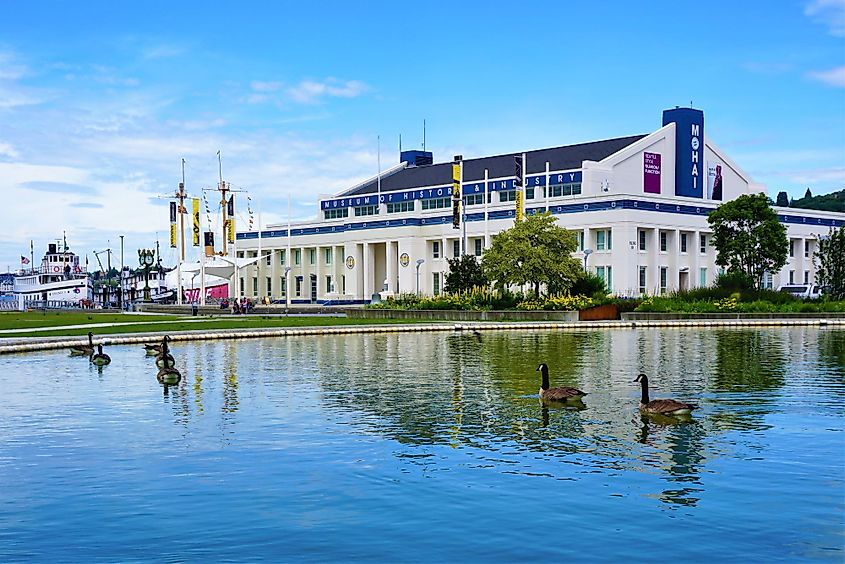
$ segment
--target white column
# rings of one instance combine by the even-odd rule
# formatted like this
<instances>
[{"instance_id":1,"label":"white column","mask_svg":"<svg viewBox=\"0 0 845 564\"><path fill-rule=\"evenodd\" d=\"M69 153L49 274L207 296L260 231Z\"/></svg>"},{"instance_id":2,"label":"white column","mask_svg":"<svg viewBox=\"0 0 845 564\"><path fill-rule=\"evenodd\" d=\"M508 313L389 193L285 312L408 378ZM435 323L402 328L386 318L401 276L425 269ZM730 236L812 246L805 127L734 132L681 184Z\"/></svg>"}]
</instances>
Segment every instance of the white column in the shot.
<instances>
[{"instance_id":1,"label":"white column","mask_svg":"<svg viewBox=\"0 0 845 564\"><path fill-rule=\"evenodd\" d=\"M388 240L385 244L386 276L388 283L387 291L395 294L397 291L396 285L397 281L396 279L397 273L396 254L394 249L396 242Z\"/></svg>"},{"instance_id":2,"label":"white column","mask_svg":"<svg viewBox=\"0 0 845 564\"><path fill-rule=\"evenodd\" d=\"M371 297L373 292L372 285L373 276L370 271L372 267L371 252L370 244L366 242L363 245L363 249L361 265L363 276L363 299L368 301Z\"/></svg>"}]
</instances>

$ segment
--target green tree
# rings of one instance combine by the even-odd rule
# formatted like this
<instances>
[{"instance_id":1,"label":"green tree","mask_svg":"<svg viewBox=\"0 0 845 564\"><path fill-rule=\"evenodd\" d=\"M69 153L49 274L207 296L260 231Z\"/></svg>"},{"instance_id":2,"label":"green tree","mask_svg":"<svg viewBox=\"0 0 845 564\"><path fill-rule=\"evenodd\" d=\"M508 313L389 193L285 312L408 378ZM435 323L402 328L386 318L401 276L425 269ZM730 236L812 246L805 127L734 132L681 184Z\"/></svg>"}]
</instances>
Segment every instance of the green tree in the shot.
<instances>
[{"instance_id":1,"label":"green tree","mask_svg":"<svg viewBox=\"0 0 845 564\"><path fill-rule=\"evenodd\" d=\"M530 284L537 296L540 292L541 285L560 291L567 291L581 272L581 262L570 255L577 247L577 241L574 234L558 226L554 217L549 212L545 212L526 217L523 221L516 222L512 228L501 232L493 237L491 246L485 253L482 260L482 267L487 278L501 288L511 285Z\"/></svg>"},{"instance_id":2,"label":"green tree","mask_svg":"<svg viewBox=\"0 0 845 564\"><path fill-rule=\"evenodd\" d=\"M780 191L777 196L776 205L782 207L789 207L789 199L787 193L784 191Z\"/></svg>"},{"instance_id":3,"label":"green tree","mask_svg":"<svg viewBox=\"0 0 845 564\"><path fill-rule=\"evenodd\" d=\"M819 266L816 272L816 281L821 286L826 286L831 299L841 300L845 299L845 225L835 229L831 228L828 236L820 238L815 257L819 262Z\"/></svg>"},{"instance_id":4,"label":"green tree","mask_svg":"<svg viewBox=\"0 0 845 564\"><path fill-rule=\"evenodd\" d=\"M744 195L723 204L709 214L708 221L713 231L713 243L717 250L716 264L726 267L728 271L742 271L753 281L755 286L759 288L764 272L777 272L786 263L788 251L788 242L785 228L778 220L776 213L769 205L765 194Z\"/></svg>"},{"instance_id":5,"label":"green tree","mask_svg":"<svg viewBox=\"0 0 845 564\"><path fill-rule=\"evenodd\" d=\"M458 258L447 259L449 266L449 272L445 278L444 291L448 293L455 293L469 290L475 287L488 287L489 281L485 276L480 263L475 256L466 254Z\"/></svg>"},{"instance_id":6,"label":"green tree","mask_svg":"<svg viewBox=\"0 0 845 564\"><path fill-rule=\"evenodd\" d=\"M806 199L813 198L812 193L809 187L808 187L805 193L804 198Z\"/></svg>"}]
</instances>

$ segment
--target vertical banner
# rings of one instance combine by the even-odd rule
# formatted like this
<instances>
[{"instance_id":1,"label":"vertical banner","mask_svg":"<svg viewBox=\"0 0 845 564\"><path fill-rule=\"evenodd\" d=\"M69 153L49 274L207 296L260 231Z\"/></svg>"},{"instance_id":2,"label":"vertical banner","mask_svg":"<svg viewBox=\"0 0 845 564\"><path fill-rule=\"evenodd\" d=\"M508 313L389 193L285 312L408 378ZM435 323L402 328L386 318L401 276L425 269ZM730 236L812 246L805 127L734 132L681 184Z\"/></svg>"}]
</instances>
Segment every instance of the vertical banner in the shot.
<instances>
[{"instance_id":1,"label":"vertical banner","mask_svg":"<svg viewBox=\"0 0 845 564\"><path fill-rule=\"evenodd\" d=\"M230 216L227 221L228 222L227 229L227 238L229 243L234 243L235 239L235 220L234 216Z\"/></svg>"},{"instance_id":2,"label":"vertical banner","mask_svg":"<svg viewBox=\"0 0 845 564\"><path fill-rule=\"evenodd\" d=\"M715 200L723 200L723 184L722 169L721 165L710 162L708 162L707 193L707 198Z\"/></svg>"},{"instance_id":3,"label":"vertical banner","mask_svg":"<svg viewBox=\"0 0 845 564\"><path fill-rule=\"evenodd\" d=\"M214 233L211 231L207 231L204 233L205 253L206 257L214 255Z\"/></svg>"},{"instance_id":4,"label":"vertical banner","mask_svg":"<svg viewBox=\"0 0 845 564\"><path fill-rule=\"evenodd\" d=\"M459 162L452 165L452 185L453 207L453 229L460 229L460 209L462 193L461 192L461 165Z\"/></svg>"},{"instance_id":5,"label":"vertical banner","mask_svg":"<svg viewBox=\"0 0 845 564\"><path fill-rule=\"evenodd\" d=\"M661 194L661 155L655 153L643 152L643 179L644 193Z\"/></svg>"},{"instance_id":6,"label":"vertical banner","mask_svg":"<svg viewBox=\"0 0 845 564\"><path fill-rule=\"evenodd\" d=\"M234 195L232 195L228 201L227 206L227 213L230 217L235 215L234 214Z\"/></svg>"},{"instance_id":7,"label":"vertical banner","mask_svg":"<svg viewBox=\"0 0 845 564\"><path fill-rule=\"evenodd\" d=\"M176 213L177 205L175 201L170 203L170 244L171 248L176 248L177 243L176 236L176 219L177 211Z\"/></svg>"},{"instance_id":8,"label":"vertical banner","mask_svg":"<svg viewBox=\"0 0 845 564\"><path fill-rule=\"evenodd\" d=\"M516 196L515 201L516 205L515 216L515 221L522 221L524 214L524 163L522 155L514 155L515 173L515 186Z\"/></svg>"},{"instance_id":9,"label":"vertical banner","mask_svg":"<svg viewBox=\"0 0 845 564\"><path fill-rule=\"evenodd\" d=\"M193 235L193 246L199 246L200 242L200 200L197 198L192 198Z\"/></svg>"}]
</instances>

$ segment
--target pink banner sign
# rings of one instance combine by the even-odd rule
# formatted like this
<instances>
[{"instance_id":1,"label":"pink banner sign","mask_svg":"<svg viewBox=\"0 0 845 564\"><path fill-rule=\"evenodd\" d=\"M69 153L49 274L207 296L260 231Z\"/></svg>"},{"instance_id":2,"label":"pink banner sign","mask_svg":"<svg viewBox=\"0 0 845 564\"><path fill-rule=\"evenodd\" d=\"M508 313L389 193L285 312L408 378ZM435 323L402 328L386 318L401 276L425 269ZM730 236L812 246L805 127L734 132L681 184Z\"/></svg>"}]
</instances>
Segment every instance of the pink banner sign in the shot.
<instances>
[{"instance_id":1,"label":"pink banner sign","mask_svg":"<svg viewBox=\"0 0 845 564\"><path fill-rule=\"evenodd\" d=\"M661 193L661 155L655 153L643 152L644 163L643 170L644 192L659 194Z\"/></svg>"},{"instance_id":2,"label":"pink banner sign","mask_svg":"<svg viewBox=\"0 0 845 564\"><path fill-rule=\"evenodd\" d=\"M222 285L205 287L206 299L222 299L228 297L228 285L224 284ZM199 302L201 290L200 288L196 288L192 289L184 289L184 300L190 303Z\"/></svg>"}]
</instances>

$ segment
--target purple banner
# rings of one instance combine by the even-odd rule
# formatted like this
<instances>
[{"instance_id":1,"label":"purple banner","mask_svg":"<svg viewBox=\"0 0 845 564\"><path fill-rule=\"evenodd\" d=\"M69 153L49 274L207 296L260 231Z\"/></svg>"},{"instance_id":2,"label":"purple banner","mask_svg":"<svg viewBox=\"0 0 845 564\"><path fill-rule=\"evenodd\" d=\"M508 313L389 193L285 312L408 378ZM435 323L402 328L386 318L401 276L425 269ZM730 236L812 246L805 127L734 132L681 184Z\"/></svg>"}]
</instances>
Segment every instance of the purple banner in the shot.
<instances>
[{"instance_id":1,"label":"purple banner","mask_svg":"<svg viewBox=\"0 0 845 564\"><path fill-rule=\"evenodd\" d=\"M651 193L660 194L661 190L661 155L655 153L643 152L644 162L643 172L644 176L644 192Z\"/></svg>"}]
</instances>

